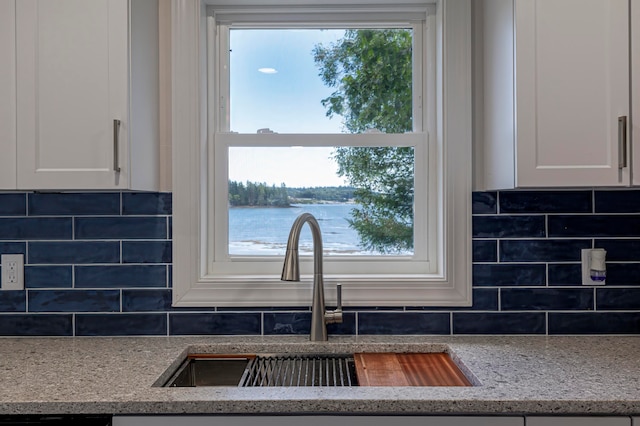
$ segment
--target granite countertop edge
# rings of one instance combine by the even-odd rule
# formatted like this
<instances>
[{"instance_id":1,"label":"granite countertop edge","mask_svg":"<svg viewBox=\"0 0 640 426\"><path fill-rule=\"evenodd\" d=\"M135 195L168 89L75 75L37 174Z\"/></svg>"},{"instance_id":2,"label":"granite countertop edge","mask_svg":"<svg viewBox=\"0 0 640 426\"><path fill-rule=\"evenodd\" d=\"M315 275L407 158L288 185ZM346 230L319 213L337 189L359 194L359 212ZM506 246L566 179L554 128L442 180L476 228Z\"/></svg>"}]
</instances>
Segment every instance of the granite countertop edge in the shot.
<instances>
[{"instance_id":1,"label":"granite countertop edge","mask_svg":"<svg viewBox=\"0 0 640 426\"><path fill-rule=\"evenodd\" d=\"M383 336L331 337L328 343L310 343L306 336L261 337L257 336L197 337L0 338L0 412L4 414L230 414L260 415L269 414L336 414L497 415L546 414L589 415L640 415L640 336ZM234 353L292 353L297 352L342 353L360 351L432 352L448 351L478 386L452 387L253 388L205 387L193 388L168 388L158 386L189 352Z\"/></svg>"}]
</instances>

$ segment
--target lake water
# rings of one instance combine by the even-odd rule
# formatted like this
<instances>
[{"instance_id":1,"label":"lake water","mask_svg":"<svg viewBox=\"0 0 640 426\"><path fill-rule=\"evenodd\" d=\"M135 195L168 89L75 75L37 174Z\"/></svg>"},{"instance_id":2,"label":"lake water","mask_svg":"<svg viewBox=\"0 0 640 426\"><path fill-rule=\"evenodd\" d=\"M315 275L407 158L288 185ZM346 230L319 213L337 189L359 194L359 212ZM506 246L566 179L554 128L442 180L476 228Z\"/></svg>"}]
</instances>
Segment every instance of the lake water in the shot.
<instances>
[{"instance_id":1,"label":"lake water","mask_svg":"<svg viewBox=\"0 0 640 426\"><path fill-rule=\"evenodd\" d=\"M372 254L359 248L359 238L357 232L350 228L346 219L350 217L350 211L356 206L352 204L306 204L294 206L290 208L229 208L229 250L231 255L284 255L288 237L292 224L299 215L305 212L311 213L317 220L320 226L323 240L323 247L325 255L347 255ZM304 225L300 239L300 253L312 254L313 243L309 225Z\"/></svg>"}]
</instances>

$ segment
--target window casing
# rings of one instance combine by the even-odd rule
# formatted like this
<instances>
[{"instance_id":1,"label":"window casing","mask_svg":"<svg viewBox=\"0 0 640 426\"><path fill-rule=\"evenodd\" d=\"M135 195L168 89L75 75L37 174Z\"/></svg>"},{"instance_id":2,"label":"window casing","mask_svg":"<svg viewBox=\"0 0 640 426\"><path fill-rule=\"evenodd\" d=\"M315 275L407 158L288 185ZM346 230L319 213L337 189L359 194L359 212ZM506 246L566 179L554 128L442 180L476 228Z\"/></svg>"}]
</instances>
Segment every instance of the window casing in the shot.
<instances>
[{"instance_id":1,"label":"window casing","mask_svg":"<svg viewBox=\"0 0 640 426\"><path fill-rule=\"evenodd\" d=\"M180 155L174 150L174 235L174 306L297 306L310 303L311 258L301 259L303 278L302 283L284 283L279 280L282 258L229 256L227 233L227 151L230 146L291 146L303 144L310 146L415 146L415 255L388 258L346 257L325 258L325 281L330 304L334 282L343 283L345 305L367 306L402 305L470 305L469 207L460 194L470 198L470 171L456 174L461 186L453 191L446 171L451 171L445 155L448 151L444 144L444 63L445 41L442 11L446 2L433 5L413 4L399 11L397 7L355 5L351 8L335 7L267 8L253 12L244 8L216 7L204 14L204 8L193 9L207 35L198 55L201 66L206 61L207 67L199 66L198 84L191 84L192 89L207 87L207 96L199 97L199 136L191 135L190 155ZM225 56L217 53L226 46L225 33L231 25L252 27L305 26L339 26L375 23L377 25L407 23L407 16L412 16L411 23L418 36L414 36L414 46L420 53L414 63L414 132L403 134L333 134L329 135L263 134L237 134L228 132L225 109L228 105L225 95L229 84L223 72ZM454 224L468 233L460 235L454 231ZM191 212L179 202L182 197L192 208ZM466 156L469 162L464 168L470 170L470 147ZM176 77L174 68L174 98L176 93ZM176 177L181 170L188 176ZM193 121L191 131L197 131Z\"/></svg>"}]
</instances>

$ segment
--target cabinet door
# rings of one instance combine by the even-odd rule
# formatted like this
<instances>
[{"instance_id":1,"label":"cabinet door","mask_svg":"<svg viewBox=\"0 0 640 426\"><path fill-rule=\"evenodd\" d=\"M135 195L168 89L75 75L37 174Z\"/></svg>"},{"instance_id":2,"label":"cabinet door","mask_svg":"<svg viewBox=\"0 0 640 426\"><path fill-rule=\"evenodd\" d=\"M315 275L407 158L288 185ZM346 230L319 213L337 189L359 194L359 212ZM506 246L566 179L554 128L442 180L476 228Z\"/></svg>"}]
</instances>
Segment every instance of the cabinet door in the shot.
<instances>
[{"instance_id":1,"label":"cabinet door","mask_svg":"<svg viewBox=\"0 0 640 426\"><path fill-rule=\"evenodd\" d=\"M0 0L0 58L3 58L0 62L0 189L16 189L16 184L16 72L15 27L15 0Z\"/></svg>"},{"instance_id":2,"label":"cabinet door","mask_svg":"<svg viewBox=\"0 0 640 426\"><path fill-rule=\"evenodd\" d=\"M22 189L96 189L126 186L128 115L128 0L19 0L17 4L17 137L18 187ZM115 119L122 120L119 132L119 158L115 161ZM122 173L113 170L118 163Z\"/></svg>"},{"instance_id":3,"label":"cabinet door","mask_svg":"<svg viewBox=\"0 0 640 426\"><path fill-rule=\"evenodd\" d=\"M640 185L640 43L636 42L631 42L631 58L632 80L631 84L632 88L632 105L631 134L633 150L633 185ZM640 40L640 0L631 0L631 40ZM639 418L634 426L640 426L640 418Z\"/></svg>"},{"instance_id":4,"label":"cabinet door","mask_svg":"<svg viewBox=\"0 0 640 426\"><path fill-rule=\"evenodd\" d=\"M619 169L618 124L618 117L629 115L629 0L515 0L516 54L516 131L517 185L525 187L538 186L583 186L624 185L630 182L628 167Z\"/></svg>"},{"instance_id":5,"label":"cabinet door","mask_svg":"<svg viewBox=\"0 0 640 426\"><path fill-rule=\"evenodd\" d=\"M526 426L631 426L631 417L526 417Z\"/></svg>"},{"instance_id":6,"label":"cabinet door","mask_svg":"<svg viewBox=\"0 0 640 426\"><path fill-rule=\"evenodd\" d=\"M435 416L301 416L288 416L283 416L169 416L113 416L113 426L158 426L162 425L201 426L298 426L303 424L310 426L325 426L331 424L338 424L346 426L386 426L392 424L402 426L524 426L524 417L456 416L445 417Z\"/></svg>"}]
</instances>

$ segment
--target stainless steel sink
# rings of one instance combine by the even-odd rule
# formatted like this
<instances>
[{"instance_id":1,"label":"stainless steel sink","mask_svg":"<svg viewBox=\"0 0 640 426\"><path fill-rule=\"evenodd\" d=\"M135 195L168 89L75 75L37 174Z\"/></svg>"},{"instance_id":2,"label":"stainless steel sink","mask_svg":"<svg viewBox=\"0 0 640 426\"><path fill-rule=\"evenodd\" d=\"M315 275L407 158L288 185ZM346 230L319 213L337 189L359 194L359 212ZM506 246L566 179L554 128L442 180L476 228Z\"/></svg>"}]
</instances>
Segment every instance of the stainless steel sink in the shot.
<instances>
[{"instance_id":1,"label":"stainless steel sink","mask_svg":"<svg viewBox=\"0 0 640 426\"><path fill-rule=\"evenodd\" d=\"M205 355L190 355L179 367L164 386L175 387L218 386L238 386L243 376L250 361L250 357L212 357Z\"/></svg>"},{"instance_id":2,"label":"stainless steel sink","mask_svg":"<svg viewBox=\"0 0 640 426\"><path fill-rule=\"evenodd\" d=\"M296 355L274 354L246 355L221 355L195 354L188 356L164 385L170 387L217 386L258 387L306 386L316 386L345 387L358 385L353 355L334 354L327 355L317 354L302 354Z\"/></svg>"}]
</instances>

